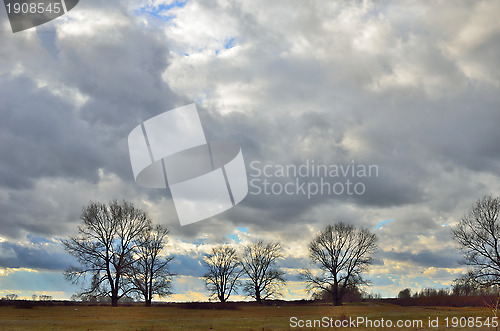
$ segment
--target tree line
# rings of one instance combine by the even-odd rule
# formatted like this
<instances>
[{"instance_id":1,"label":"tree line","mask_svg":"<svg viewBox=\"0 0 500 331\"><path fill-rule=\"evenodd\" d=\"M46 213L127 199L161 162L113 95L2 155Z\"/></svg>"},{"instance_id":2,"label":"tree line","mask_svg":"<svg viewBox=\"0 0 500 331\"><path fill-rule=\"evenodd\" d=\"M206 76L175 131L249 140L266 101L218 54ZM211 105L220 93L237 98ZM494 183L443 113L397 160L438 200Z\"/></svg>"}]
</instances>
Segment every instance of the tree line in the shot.
<instances>
[{"instance_id":1,"label":"tree line","mask_svg":"<svg viewBox=\"0 0 500 331\"><path fill-rule=\"evenodd\" d=\"M117 306L118 301L139 297L150 307L154 294L163 297L171 294L172 278L176 275L169 270L173 258L163 254L169 238L169 229L160 225L154 226L148 214L125 201L113 201L108 204L92 202L84 208L81 217L82 223L78 228L79 234L63 241L65 249L77 259L78 265L66 269L65 276L72 281L84 285L78 296L84 299L94 297L109 297L113 306ZM377 248L377 236L368 230L340 222L328 226L318 233L308 245L310 260L316 268L312 270L306 269L300 274L306 285L306 289L314 294L327 293L334 305L341 305L345 295L368 283L363 274L373 262L372 256ZM264 300L279 297L286 282L285 273L278 263L284 257L279 242L258 240L245 246L241 252L229 245L217 245L202 259L206 272L203 276L210 298L226 302L231 295L240 291L260 303ZM463 256L461 263L469 267L468 272L455 281L456 287L454 291L465 293L500 286L500 198L485 196L477 201L453 229L453 238L458 244ZM399 292L403 296L409 293Z\"/></svg>"},{"instance_id":2,"label":"tree line","mask_svg":"<svg viewBox=\"0 0 500 331\"><path fill-rule=\"evenodd\" d=\"M372 255L377 247L377 237L364 228L359 228L340 222L334 225L330 225L316 235L309 245L309 257L312 263L318 268L314 271L307 269L301 273L301 279L305 281L307 291L318 296L322 293L328 293L334 305L341 305L344 296L360 286L369 283L361 276L372 262ZM276 297L281 295L281 286L285 284L285 273L275 266L277 261L282 256L280 243L259 241L245 246L242 256L238 255L235 248L225 245L216 246L204 259L204 263L208 271L204 276L207 289L213 296L222 302L226 302L232 292L241 286L244 294L255 299L259 304L263 300ZM241 276L246 277L247 281L240 282Z\"/></svg>"},{"instance_id":3,"label":"tree line","mask_svg":"<svg viewBox=\"0 0 500 331\"><path fill-rule=\"evenodd\" d=\"M52 301L52 296L48 295L39 295L33 294L32 297L32 301ZM15 301L19 299L18 295L14 293L11 293L6 295L0 299L2 301Z\"/></svg>"},{"instance_id":4,"label":"tree line","mask_svg":"<svg viewBox=\"0 0 500 331\"><path fill-rule=\"evenodd\" d=\"M113 201L109 203L92 202L84 208L81 217L82 223L78 228L78 234L62 241L66 251L76 258L78 265L69 267L65 272L66 278L76 284L82 284L82 289L76 297L85 300L96 298L110 298L111 306L117 306L119 300L129 300L137 296L150 306L154 295L164 297L171 294L172 280L175 275L170 269L173 258L164 254L169 238L169 229L160 225L153 226L148 214L125 201ZM206 272L203 276L210 298L226 302L231 295L240 291L260 303L264 300L280 297L286 281L284 272L278 262L284 258L280 242L258 240L245 246L241 252L229 245L221 245L213 247L210 253L204 256L203 261ZM368 283L362 276L372 262L372 255L376 249L377 237L366 229L356 227L341 222L325 227L309 244L309 257L317 269L313 271L307 269L300 275L307 285L307 290L314 293L325 291L330 293L333 304L341 306L343 297L354 287Z\"/></svg>"}]
</instances>

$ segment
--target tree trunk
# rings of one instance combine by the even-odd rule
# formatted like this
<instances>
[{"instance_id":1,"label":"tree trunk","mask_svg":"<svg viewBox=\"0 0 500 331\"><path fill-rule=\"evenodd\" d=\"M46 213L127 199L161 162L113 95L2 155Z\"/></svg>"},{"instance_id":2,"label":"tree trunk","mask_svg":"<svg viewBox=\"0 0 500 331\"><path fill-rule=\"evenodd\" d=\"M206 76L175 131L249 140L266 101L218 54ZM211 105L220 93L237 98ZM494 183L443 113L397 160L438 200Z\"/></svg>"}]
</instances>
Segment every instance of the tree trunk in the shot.
<instances>
[{"instance_id":1,"label":"tree trunk","mask_svg":"<svg viewBox=\"0 0 500 331\"><path fill-rule=\"evenodd\" d=\"M333 298L333 305L336 306L340 306L342 305L342 301L339 297L338 295L334 295Z\"/></svg>"},{"instance_id":2,"label":"tree trunk","mask_svg":"<svg viewBox=\"0 0 500 331\"><path fill-rule=\"evenodd\" d=\"M111 295L111 301L112 307L118 307L118 289L116 288L112 290Z\"/></svg>"},{"instance_id":3,"label":"tree trunk","mask_svg":"<svg viewBox=\"0 0 500 331\"><path fill-rule=\"evenodd\" d=\"M339 292L338 284L334 284L334 287L332 295L333 299L333 305L336 306L341 306L342 304L342 295L340 290Z\"/></svg>"},{"instance_id":4,"label":"tree trunk","mask_svg":"<svg viewBox=\"0 0 500 331\"><path fill-rule=\"evenodd\" d=\"M145 299L145 306L147 307L151 307L152 305L153 294L152 291L152 287L148 287L150 288L144 293Z\"/></svg>"},{"instance_id":5,"label":"tree trunk","mask_svg":"<svg viewBox=\"0 0 500 331\"><path fill-rule=\"evenodd\" d=\"M261 295L260 297L260 292L258 291L257 290L255 294L256 294L255 298L257 302L257 303L261 304L262 302Z\"/></svg>"}]
</instances>

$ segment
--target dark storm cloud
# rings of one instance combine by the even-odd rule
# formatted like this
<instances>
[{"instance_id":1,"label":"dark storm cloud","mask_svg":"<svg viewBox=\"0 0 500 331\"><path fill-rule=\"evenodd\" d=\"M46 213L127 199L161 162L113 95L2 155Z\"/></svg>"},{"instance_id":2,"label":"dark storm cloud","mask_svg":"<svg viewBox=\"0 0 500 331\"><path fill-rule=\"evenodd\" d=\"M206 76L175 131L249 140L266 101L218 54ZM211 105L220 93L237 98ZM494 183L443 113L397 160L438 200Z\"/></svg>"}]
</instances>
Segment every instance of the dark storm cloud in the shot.
<instances>
[{"instance_id":1,"label":"dark storm cloud","mask_svg":"<svg viewBox=\"0 0 500 331\"><path fill-rule=\"evenodd\" d=\"M34 35L33 45L41 44L44 49L51 48L47 53L42 51L30 57L21 48L23 36L2 36L11 47L11 53L22 53L25 74L18 76L5 75L1 76L2 146L3 157L1 181L10 188L29 184L30 179L46 176L81 177L92 181L96 179L97 169L104 168L124 177L130 177L130 167L126 139L130 130L142 121L171 108L182 99L173 94L160 77L167 64L169 50L159 38L158 31L146 31L132 24L133 17L122 15L127 24L95 31L88 35L67 35L63 33L54 34L51 30ZM89 3L81 6L83 10L91 11L94 6L104 13L108 10L111 16L116 10L112 5L94 4ZM70 101L73 91L78 91L86 100L81 108L77 109ZM47 81L47 87L38 89L36 80ZM5 65L15 66L19 59L11 58ZM55 92L68 95L55 95L53 90L63 86L68 90ZM112 35L114 43L108 42ZM53 56L57 50L57 59Z\"/></svg>"},{"instance_id":2,"label":"dark storm cloud","mask_svg":"<svg viewBox=\"0 0 500 331\"><path fill-rule=\"evenodd\" d=\"M171 271L179 275L186 276L202 277L206 270L201 262L203 258L202 256L182 255L174 255L174 259L171 263Z\"/></svg>"},{"instance_id":3,"label":"dark storm cloud","mask_svg":"<svg viewBox=\"0 0 500 331\"><path fill-rule=\"evenodd\" d=\"M103 41L95 41L92 37L85 41L69 40L61 41L61 51L62 79L66 80L81 92L90 97L80 111L81 117L93 126L100 138L101 150L108 154L106 168L126 179L131 178L130 162L128 154L127 137L130 131L141 122L174 107L181 99L174 95L161 79L161 74L167 63L168 49L155 38L150 36L146 33L130 28L126 28L110 33L116 33L116 37L121 39L119 43L110 45Z\"/></svg>"},{"instance_id":4,"label":"dark storm cloud","mask_svg":"<svg viewBox=\"0 0 500 331\"><path fill-rule=\"evenodd\" d=\"M457 262L460 256L456 251L447 250L443 250L433 251L424 250L417 253L407 252L393 252L391 251L382 253L381 256L388 258L388 259L403 262L408 262L413 263L419 266L427 267L448 268L455 268L459 266L458 262Z\"/></svg>"},{"instance_id":5,"label":"dark storm cloud","mask_svg":"<svg viewBox=\"0 0 500 331\"><path fill-rule=\"evenodd\" d=\"M63 250L62 250L61 246L53 242L47 245L47 243L38 243L33 239L31 244L24 245L8 242L0 242L0 267L5 268L23 268L59 271L63 271L71 264L75 263L74 259Z\"/></svg>"},{"instance_id":6,"label":"dark storm cloud","mask_svg":"<svg viewBox=\"0 0 500 331\"><path fill-rule=\"evenodd\" d=\"M99 145L94 139L94 134L88 124L79 119L73 106L51 94L47 88L38 88L32 80L25 76L15 77L4 75L0 77L0 97L2 101L2 120L0 124L0 152L3 161L0 165L0 185L16 189L32 185L32 181L42 177L53 177L86 178L94 182L97 178L97 169L104 164L103 160L104 154Z\"/></svg>"},{"instance_id":7,"label":"dark storm cloud","mask_svg":"<svg viewBox=\"0 0 500 331\"><path fill-rule=\"evenodd\" d=\"M0 166L0 186L5 193L0 221L3 235L17 237L24 231L50 236L70 229L62 224L76 220L84 204L96 197L97 184L102 183L102 171L120 176L131 187L127 191L133 194L137 189L133 180L128 153L127 135L138 123L186 101L172 93L160 77L168 62L169 50L160 37L158 29L147 31L132 23L135 18L119 8L124 4L118 1L105 3L89 2L82 4L80 13L91 15L107 14L120 19L122 24L94 30L89 34L65 34L54 25L44 25L28 40L29 31L14 35L0 34L3 45L0 60L0 152L2 159ZM66 188L66 192L46 191L48 184L44 186L39 182L52 179ZM107 190L106 200L123 198L123 194ZM145 191L155 200L164 196L165 192ZM21 69L14 73L16 66Z\"/></svg>"}]
</instances>

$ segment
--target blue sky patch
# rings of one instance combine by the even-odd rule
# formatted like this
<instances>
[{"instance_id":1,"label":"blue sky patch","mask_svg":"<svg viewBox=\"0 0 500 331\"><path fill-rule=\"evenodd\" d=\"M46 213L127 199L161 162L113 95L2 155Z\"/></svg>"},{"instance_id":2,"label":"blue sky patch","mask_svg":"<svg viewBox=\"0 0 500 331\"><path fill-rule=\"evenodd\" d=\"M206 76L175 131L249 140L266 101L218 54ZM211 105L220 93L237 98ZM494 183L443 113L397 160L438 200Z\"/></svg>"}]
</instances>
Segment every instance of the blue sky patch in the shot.
<instances>
[{"instance_id":1,"label":"blue sky patch","mask_svg":"<svg viewBox=\"0 0 500 331\"><path fill-rule=\"evenodd\" d=\"M236 43L235 38L231 37L233 38L226 39L223 44L223 48L227 50L228 49L230 49L236 46ZM219 54L221 51L221 49L216 49L215 51L215 55L219 55Z\"/></svg>"},{"instance_id":2,"label":"blue sky patch","mask_svg":"<svg viewBox=\"0 0 500 331\"><path fill-rule=\"evenodd\" d=\"M239 243L240 241L241 243L240 237L239 239L238 235L234 234L229 234L228 236L231 240L235 240L234 241Z\"/></svg>"},{"instance_id":3,"label":"blue sky patch","mask_svg":"<svg viewBox=\"0 0 500 331\"><path fill-rule=\"evenodd\" d=\"M235 43L235 39L233 38L231 38L224 42L224 48L227 49L233 48L236 44Z\"/></svg>"},{"instance_id":4,"label":"blue sky patch","mask_svg":"<svg viewBox=\"0 0 500 331\"><path fill-rule=\"evenodd\" d=\"M385 220L378 223L375 227L376 229L380 229L384 227L384 225L385 225L391 222L394 222L394 220L388 219L390 220Z\"/></svg>"},{"instance_id":5,"label":"blue sky patch","mask_svg":"<svg viewBox=\"0 0 500 331\"><path fill-rule=\"evenodd\" d=\"M167 12L174 8L180 8L184 7L187 3L187 1L175 1L169 4L163 4L156 6L148 6L142 7L133 13L137 16L147 15L165 21L169 21L176 17L175 15L169 15L165 12Z\"/></svg>"},{"instance_id":6,"label":"blue sky patch","mask_svg":"<svg viewBox=\"0 0 500 331\"><path fill-rule=\"evenodd\" d=\"M233 240L238 243L240 243L242 241L237 234L229 234L228 237L229 239ZM248 229L244 227L239 227L238 226L237 231L240 232L248 234Z\"/></svg>"}]
</instances>

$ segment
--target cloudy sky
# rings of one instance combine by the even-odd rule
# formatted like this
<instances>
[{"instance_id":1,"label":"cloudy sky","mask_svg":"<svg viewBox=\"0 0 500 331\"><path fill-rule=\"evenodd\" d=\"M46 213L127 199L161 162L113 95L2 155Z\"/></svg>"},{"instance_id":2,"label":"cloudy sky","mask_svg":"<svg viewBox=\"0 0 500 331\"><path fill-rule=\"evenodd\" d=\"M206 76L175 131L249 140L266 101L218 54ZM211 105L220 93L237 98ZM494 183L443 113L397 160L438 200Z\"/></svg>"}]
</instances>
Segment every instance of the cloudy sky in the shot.
<instances>
[{"instance_id":1,"label":"cloudy sky","mask_svg":"<svg viewBox=\"0 0 500 331\"><path fill-rule=\"evenodd\" d=\"M282 241L285 259L281 261L290 281L284 293L285 299L309 297L297 276L302 267L308 266L307 245L319 229L339 221L368 228L380 238L375 261L367 276L374 283L367 291L393 297L403 288L447 287L463 271L450 229L476 200L486 194L500 195L500 92L500 26L498 1L262 1L83 0L67 15L36 28L12 34L4 6L0 12L0 296L16 292L21 298L41 293L65 300L79 289L64 280L62 272L72 261L59 241L77 232L81 210L90 200L105 201L126 199L148 212L156 223L166 224L171 230L169 253L175 255L175 293L169 300L203 300L208 297L199 278L204 273L200 261L213 245L228 243L238 246L259 239ZM162 112L195 102L208 140L230 140L241 145L249 180L255 179L247 197L234 208L209 219L181 228L169 190L140 188L134 181L127 145L128 133L140 123ZM366 176L282 176L274 171L281 166L293 168L313 164L331 167L374 165L378 171ZM305 195L299 190L290 194L277 192L285 183L319 185L337 183L337 193ZM346 180L358 184L358 194L347 194ZM261 191L264 178L274 185L275 193ZM260 173L266 166L269 176Z\"/></svg>"}]
</instances>

